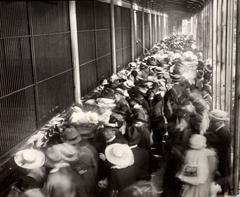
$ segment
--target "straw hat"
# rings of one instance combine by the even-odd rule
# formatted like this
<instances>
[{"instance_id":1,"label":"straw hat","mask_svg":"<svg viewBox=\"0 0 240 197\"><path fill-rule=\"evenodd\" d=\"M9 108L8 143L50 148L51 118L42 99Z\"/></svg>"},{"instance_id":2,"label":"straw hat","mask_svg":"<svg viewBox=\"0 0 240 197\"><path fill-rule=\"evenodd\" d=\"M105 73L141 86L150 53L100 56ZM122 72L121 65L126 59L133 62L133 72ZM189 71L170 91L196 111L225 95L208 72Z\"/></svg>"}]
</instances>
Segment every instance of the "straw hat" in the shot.
<instances>
[{"instance_id":1,"label":"straw hat","mask_svg":"<svg viewBox=\"0 0 240 197\"><path fill-rule=\"evenodd\" d=\"M207 146L206 143L206 137L202 135L197 134L193 134L190 139L189 142L190 147L193 149L202 149L206 147Z\"/></svg>"},{"instance_id":2,"label":"straw hat","mask_svg":"<svg viewBox=\"0 0 240 197\"><path fill-rule=\"evenodd\" d=\"M71 128L66 128L64 132L62 133L61 138L63 142L66 142L70 144L75 144L79 143L82 139L79 133L74 127L69 127Z\"/></svg>"},{"instance_id":3,"label":"straw hat","mask_svg":"<svg viewBox=\"0 0 240 197\"><path fill-rule=\"evenodd\" d=\"M106 159L111 163L115 165L120 166L123 168L130 166L134 164L134 158L133 153L129 146L125 144L124 144L114 143L116 144L112 144L106 147L105 152Z\"/></svg>"},{"instance_id":4,"label":"straw hat","mask_svg":"<svg viewBox=\"0 0 240 197\"><path fill-rule=\"evenodd\" d=\"M22 150L18 152L17 152L14 158L15 163L19 166L26 169L33 169L38 168L43 166L45 161L45 157L43 153L40 151L33 149L24 149L26 150Z\"/></svg>"},{"instance_id":5,"label":"straw hat","mask_svg":"<svg viewBox=\"0 0 240 197\"><path fill-rule=\"evenodd\" d=\"M64 143L56 145L61 154L62 159L65 161L71 162L72 161L76 161L78 158L78 154L77 149L73 146L67 143Z\"/></svg>"},{"instance_id":6,"label":"straw hat","mask_svg":"<svg viewBox=\"0 0 240 197\"><path fill-rule=\"evenodd\" d=\"M227 112L220 110L216 109L212 111L211 110L210 115L211 117L217 120L225 121L229 120L229 117Z\"/></svg>"},{"instance_id":7,"label":"straw hat","mask_svg":"<svg viewBox=\"0 0 240 197\"><path fill-rule=\"evenodd\" d=\"M60 151L57 146L58 145L54 145L54 146L47 148L45 155L46 157L46 162L51 165L54 165L61 162L62 160L62 155Z\"/></svg>"}]
</instances>

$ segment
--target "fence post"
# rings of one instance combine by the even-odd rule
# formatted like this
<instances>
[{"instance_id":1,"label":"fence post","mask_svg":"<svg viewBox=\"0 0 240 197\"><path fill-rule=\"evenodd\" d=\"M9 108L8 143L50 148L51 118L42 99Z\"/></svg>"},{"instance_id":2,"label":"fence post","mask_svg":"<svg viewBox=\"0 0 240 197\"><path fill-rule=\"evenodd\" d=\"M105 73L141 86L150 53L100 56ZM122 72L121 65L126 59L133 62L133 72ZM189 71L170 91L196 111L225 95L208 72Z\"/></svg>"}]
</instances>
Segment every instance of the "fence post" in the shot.
<instances>
[{"instance_id":1,"label":"fence post","mask_svg":"<svg viewBox=\"0 0 240 197\"><path fill-rule=\"evenodd\" d=\"M80 78L80 74L79 61L78 44L77 25L76 6L76 1L69 1L69 7L70 21L71 39L72 58L73 66L74 84L75 90L74 88L75 102L79 104L81 103L81 95Z\"/></svg>"},{"instance_id":2,"label":"fence post","mask_svg":"<svg viewBox=\"0 0 240 197\"><path fill-rule=\"evenodd\" d=\"M116 74L117 72L116 57L116 43L115 28L115 20L114 5L114 0L111 0L110 10L111 12L111 37L112 41L111 39L112 43L112 59L113 73Z\"/></svg>"},{"instance_id":3,"label":"fence post","mask_svg":"<svg viewBox=\"0 0 240 197\"><path fill-rule=\"evenodd\" d=\"M233 173L233 178L234 184L233 182L234 188L234 195L237 195L239 192L239 159L240 135L240 66L239 68L240 60L240 50L239 52L240 43L240 1L237 1L237 16L236 18L237 22L236 47L236 61L235 68L236 66L235 93L235 109L234 126L235 124L234 133L234 150Z\"/></svg>"}]
</instances>

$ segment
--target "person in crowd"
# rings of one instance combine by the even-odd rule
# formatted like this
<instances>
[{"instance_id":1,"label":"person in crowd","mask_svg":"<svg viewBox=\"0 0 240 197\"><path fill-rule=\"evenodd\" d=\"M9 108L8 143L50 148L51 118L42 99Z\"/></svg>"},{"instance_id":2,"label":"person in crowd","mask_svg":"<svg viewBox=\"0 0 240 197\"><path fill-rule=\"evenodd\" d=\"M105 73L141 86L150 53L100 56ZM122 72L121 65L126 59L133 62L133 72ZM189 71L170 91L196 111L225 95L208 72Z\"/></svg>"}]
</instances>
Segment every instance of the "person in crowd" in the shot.
<instances>
[{"instance_id":1,"label":"person in crowd","mask_svg":"<svg viewBox=\"0 0 240 197\"><path fill-rule=\"evenodd\" d=\"M82 139L78 131L73 127L68 127L70 128L66 128L61 137L62 141L73 146L74 146L78 153L78 158L73 162L70 164L72 165L74 170L77 171L80 176L80 178L84 184L84 188L87 197L94 197L96 194L96 189L98 170L98 157L96 149L91 145L87 142Z\"/></svg>"},{"instance_id":2,"label":"person in crowd","mask_svg":"<svg viewBox=\"0 0 240 197\"><path fill-rule=\"evenodd\" d=\"M15 163L24 171L24 175L19 178L13 185L8 195L9 196L18 196L22 194L22 195L29 190L39 190L42 188L47 176L46 168L42 165L44 165L45 158L44 154L40 151L33 149L24 149L26 150L21 150L16 153L14 159Z\"/></svg>"},{"instance_id":3,"label":"person in crowd","mask_svg":"<svg viewBox=\"0 0 240 197\"><path fill-rule=\"evenodd\" d=\"M192 131L190 127L191 118L195 111L195 110L193 106L190 102L182 106L179 106L179 108L176 112L177 120L175 126L168 131L169 135L167 143L167 151L165 165L165 169L163 177L163 196L166 197L179 197L181 189L182 189L182 183L176 176L177 172L180 170L184 160L183 156L185 151L186 151L189 139L192 133Z\"/></svg>"},{"instance_id":4,"label":"person in crowd","mask_svg":"<svg viewBox=\"0 0 240 197\"><path fill-rule=\"evenodd\" d=\"M105 152L106 157L107 161L111 163L112 165L110 169L110 172L108 176L108 188L110 195L116 194L132 184L137 180L137 172L136 167L134 164L134 157L133 153L131 149L127 144L122 144L116 143L107 146Z\"/></svg>"},{"instance_id":5,"label":"person in crowd","mask_svg":"<svg viewBox=\"0 0 240 197\"><path fill-rule=\"evenodd\" d=\"M163 140L165 133L166 135L167 127L167 122L166 118L164 114L164 100L161 94L156 94L152 102L152 107L150 119L151 121L151 125L153 133L153 139L154 145L157 149L160 154L163 154Z\"/></svg>"},{"instance_id":6,"label":"person in crowd","mask_svg":"<svg viewBox=\"0 0 240 197\"><path fill-rule=\"evenodd\" d=\"M193 134L190 139L189 142L190 149L187 150L185 155L183 167L177 175L177 176L183 183L183 187L182 191L181 196L186 197L211 197L211 185L214 180L214 177L217 165L217 160L215 151L207 148L206 139L203 135L197 134Z\"/></svg>"},{"instance_id":7,"label":"person in crowd","mask_svg":"<svg viewBox=\"0 0 240 197\"><path fill-rule=\"evenodd\" d=\"M132 119L132 124L128 127L131 129L130 127L132 127L136 129L139 133L141 135L141 139L139 143L139 147L149 150L151 145L151 135L149 127L149 120L148 116L144 110L141 105L138 104L134 105L134 106L132 110L133 114Z\"/></svg>"},{"instance_id":8,"label":"person in crowd","mask_svg":"<svg viewBox=\"0 0 240 197\"><path fill-rule=\"evenodd\" d=\"M129 96L127 92L127 91L120 88L116 88L115 93L115 100L116 106L113 110L113 112L114 112L122 116L125 121L130 117L131 113L131 109L127 100L125 100L127 99L125 98Z\"/></svg>"},{"instance_id":9,"label":"person in crowd","mask_svg":"<svg viewBox=\"0 0 240 197\"><path fill-rule=\"evenodd\" d=\"M141 136L139 132L133 127L130 127L127 131L125 135L126 139L128 140L128 144L132 151L134 156L135 165L138 171L137 175L137 179L140 180L145 179L143 180L147 180L150 178L149 159L149 153L147 150L140 147L137 145L139 144L141 140Z\"/></svg>"},{"instance_id":10,"label":"person in crowd","mask_svg":"<svg viewBox=\"0 0 240 197\"><path fill-rule=\"evenodd\" d=\"M60 151L57 146L53 146L46 149L46 160L45 164L50 170L47 180L43 188L43 192L46 196L47 197L73 197L82 196L86 195L82 193L81 194L80 196L78 192L83 192L83 190L78 189L82 184L79 179L79 175L72 169L70 165L67 161L63 159Z\"/></svg>"},{"instance_id":11,"label":"person in crowd","mask_svg":"<svg viewBox=\"0 0 240 197\"><path fill-rule=\"evenodd\" d=\"M218 158L219 164L218 164L216 180L219 185L221 185L222 191L223 193L227 193L229 191L230 187L230 179L231 151L231 138L232 140L231 134L227 125L227 123L229 119L227 112L220 110L214 110L210 112L210 119L211 117L209 129L205 135L207 139L208 148L209 147L213 148L216 150Z\"/></svg>"}]
</instances>

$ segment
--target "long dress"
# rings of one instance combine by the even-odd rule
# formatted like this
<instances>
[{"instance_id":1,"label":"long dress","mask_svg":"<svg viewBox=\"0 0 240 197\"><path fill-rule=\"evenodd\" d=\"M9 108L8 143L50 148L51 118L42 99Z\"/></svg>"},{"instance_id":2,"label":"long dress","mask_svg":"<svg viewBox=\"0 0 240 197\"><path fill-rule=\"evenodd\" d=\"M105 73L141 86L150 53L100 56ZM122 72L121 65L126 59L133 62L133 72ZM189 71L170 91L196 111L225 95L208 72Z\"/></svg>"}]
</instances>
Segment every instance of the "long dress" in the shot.
<instances>
[{"instance_id":1,"label":"long dress","mask_svg":"<svg viewBox=\"0 0 240 197\"><path fill-rule=\"evenodd\" d=\"M213 180L217 164L217 160L215 151L209 149L193 150L192 149L187 151L185 158L185 164L188 163L195 164L200 167L197 167L197 177L188 176L184 174L184 170L180 172L179 179L186 183L183 186L181 197L209 197L211 196L211 192L210 187Z\"/></svg>"}]
</instances>

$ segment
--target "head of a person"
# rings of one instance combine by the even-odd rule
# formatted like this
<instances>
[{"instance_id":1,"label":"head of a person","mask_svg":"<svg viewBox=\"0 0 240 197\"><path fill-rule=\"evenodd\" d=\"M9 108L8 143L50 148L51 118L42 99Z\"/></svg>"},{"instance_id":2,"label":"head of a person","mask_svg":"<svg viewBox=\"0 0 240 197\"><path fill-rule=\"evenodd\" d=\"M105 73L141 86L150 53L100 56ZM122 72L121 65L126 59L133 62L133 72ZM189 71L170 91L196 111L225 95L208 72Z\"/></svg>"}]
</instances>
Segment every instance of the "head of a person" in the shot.
<instances>
[{"instance_id":1,"label":"head of a person","mask_svg":"<svg viewBox=\"0 0 240 197\"><path fill-rule=\"evenodd\" d=\"M108 126L104 126L103 130L103 134L105 139L108 140L112 139L115 135L116 137L116 128L115 128Z\"/></svg>"},{"instance_id":2,"label":"head of a person","mask_svg":"<svg viewBox=\"0 0 240 197\"><path fill-rule=\"evenodd\" d=\"M57 165L62 162L62 156L60 151L55 144L54 146L48 147L45 153L46 158L45 162L45 166L49 168L53 168Z\"/></svg>"},{"instance_id":3,"label":"head of a person","mask_svg":"<svg viewBox=\"0 0 240 197\"><path fill-rule=\"evenodd\" d=\"M82 139L81 135L80 134L76 129L75 127L71 126L67 128L66 128L61 135L61 140L66 143L73 145L77 145Z\"/></svg>"},{"instance_id":4,"label":"head of a person","mask_svg":"<svg viewBox=\"0 0 240 197\"><path fill-rule=\"evenodd\" d=\"M220 110L214 109L216 110L212 110L210 113L211 126L216 127L220 126L218 125L227 124L225 123L229 122L229 116L227 112Z\"/></svg>"}]
</instances>

